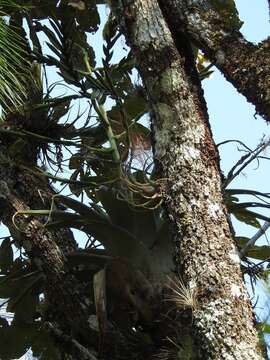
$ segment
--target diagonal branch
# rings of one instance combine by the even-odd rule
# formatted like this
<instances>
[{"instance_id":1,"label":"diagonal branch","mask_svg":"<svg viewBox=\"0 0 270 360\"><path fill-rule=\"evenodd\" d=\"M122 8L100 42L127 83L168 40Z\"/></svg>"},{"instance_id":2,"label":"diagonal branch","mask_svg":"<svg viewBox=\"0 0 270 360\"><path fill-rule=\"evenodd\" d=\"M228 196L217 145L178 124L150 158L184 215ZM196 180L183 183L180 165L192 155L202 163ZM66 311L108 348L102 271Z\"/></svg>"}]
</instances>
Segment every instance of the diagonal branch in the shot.
<instances>
[{"instance_id":1,"label":"diagonal branch","mask_svg":"<svg viewBox=\"0 0 270 360\"><path fill-rule=\"evenodd\" d=\"M175 30L175 33L184 33L200 48L201 48L210 59L224 75L227 80L232 83L239 92L245 96L248 101L255 105L256 112L266 119L266 121L270 121L270 63L269 59L270 51L270 37L257 45L247 41L240 32L241 22L238 17L237 11L234 5L226 5L226 10L220 10L215 1L209 0L158 0L164 12L172 15L166 19L170 21L169 26ZM231 11L229 6L234 7Z\"/></svg>"},{"instance_id":2,"label":"diagonal branch","mask_svg":"<svg viewBox=\"0 0 270 360\"><path fill-rule=\"evenodd\" d=\"M266 232L269 228L270 227L270 223L266 221L259 230L255 233L253 237L251 237L247 243L244 246L241 250L239 255L241 259L246 255L249 249L251 249L251 247L255 245L256 241L264 234L266 233Z\"/></svg>"}]
</instances>

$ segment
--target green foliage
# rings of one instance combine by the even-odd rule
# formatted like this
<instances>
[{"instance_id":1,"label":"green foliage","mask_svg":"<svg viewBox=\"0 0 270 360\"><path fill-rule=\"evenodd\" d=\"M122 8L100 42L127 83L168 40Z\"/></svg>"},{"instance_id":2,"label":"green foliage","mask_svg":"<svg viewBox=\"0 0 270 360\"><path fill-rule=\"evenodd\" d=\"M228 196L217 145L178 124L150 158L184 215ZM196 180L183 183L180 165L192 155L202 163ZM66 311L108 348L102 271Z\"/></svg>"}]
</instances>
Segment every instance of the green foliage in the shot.
<instances>
[{"instance_id":1,"label":"green foliage","mask_svg":"<svg viewBox=\"0 0 270 360\"><path fill-rule=\"evenodd\" d=\"M53 351L57 356L56 351L53 346L46 333L40 329L41 325L38 319L40 315L39 295L42 290L42 277L40 273L33 269L29 262L20 258L16 258L5 271L1 266L0 293L0 298L4 299L8 299L7 310L14 313L14 317L11 324L2 319L0 326L0 349L1 359L9 359L20 358L31 347L36 355L46 359L53 359L45 355ZM0 251L1 257L5 256L8 246L6 242L10 240L7 237L4 241L5 246L3 246L3 241Z\"/></svg>"},{"instance_id":2,"label":"green foliage","mask_svg":"<svg viewBox=\"0 0 270 360\"><path fill-rule=\"evenodd\" d=\"M0 1L0 109L5 112L12 109L17 109L23 105L25 100L25 94L27 91L27 81L31 80L30 73L29 64L27 60L28 54L24 46L24 40L16 27L12 25L12 16L10 19L5 11L6 10L15 9L20 12L21 7L13 1Z\"/></svg>"},{"instance_id":3,"label":"green foliage","mask_svg":"<svg viewBox=\"0 0 270 360\"><path fill-rule=\"evenodd\" d=\"M6 272L8 271L10 267L13 263L13 250L11 244L10 238L5 238L2 242L0 248L0 267L1 271Z\"/></svg>"}]
</instances>

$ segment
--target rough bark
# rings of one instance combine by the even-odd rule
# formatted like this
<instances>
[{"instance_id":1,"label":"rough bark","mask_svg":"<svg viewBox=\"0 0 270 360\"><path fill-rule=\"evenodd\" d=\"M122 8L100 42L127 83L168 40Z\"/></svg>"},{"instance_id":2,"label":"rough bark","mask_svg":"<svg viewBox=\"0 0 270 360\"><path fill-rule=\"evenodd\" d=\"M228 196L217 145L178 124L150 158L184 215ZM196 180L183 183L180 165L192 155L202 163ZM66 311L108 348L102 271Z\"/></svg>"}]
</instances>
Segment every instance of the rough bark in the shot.
<instances>
[{"instance_id":1,"label":"rough bark","mask_svg":"<svg viewBox=\"0 0 270 360\"><path fill-rule=\"evenodd\" d=\"M215 6L215 0L159 0L160 5L166 13L171 15L167 18L171 25L179 34L184 31L195 44L204 51L209 58L225 76L248 101L255 105L256 112L262 116L268 121L270 121L270 64L269 60L270 50L270 37L256 45L246 40L239 30L239 25L240 21L236 13L230 15L223 12L219 12Z\"/></svg>"},{"instance_id":2,"label":"rough bark","mask_svg":"<svg viewBox=\"0 0 270 360\"><path fill-rule=\"evenodd\" d=\"M44 319L54 330L69 336L75 341L79 339L83 344L87 344L91 338L91 329L88 322L89 312L89 303L79 294L78 283L67 267L65 254L76 249L77 245L70 230L63 229L54 231L50 231L45 228L45 218L40 220L30 215L18 213L32 209L49 209L54 193L47 180L39 177L26 170L24 165L10 157L6 145L6 139L1 139L2 143L0 147L0 220L6 225L17 244L25 249L26 253L36 266L44 275L45 299L48 305L48 309ZM87 357L81 357L87 359L95 359L89 351ZM98 340L96 336L92 338L93 343Z\"/></svg>"},{"instance_id":3,"label":"rough bark","mask_svg":"<svg viewBox=\"0 0 270 360\"><path fill-rule=\"evenodd\" d=\"M255 326L251 306L244 285L240 268L240 260L230 232L222 196L218 153L213 141L202 91L196 71L190 44L183 34L177 42L177 48L165 19L156 0L117 1L114 9L137 59L138 68L146 87L152 109L152 124L154 132L154 145L155 159L160 169L160 177L167 179L167 187L165 193L165 203L170 220L174 227L176 258L176 264L181 275L187 286L196 296L196 300L192 306L193 327L200 359L263 359ZM182 347L181 337L174 340ZM181 1L178 7L183 7Z\"/></svg>"}]
</instances>

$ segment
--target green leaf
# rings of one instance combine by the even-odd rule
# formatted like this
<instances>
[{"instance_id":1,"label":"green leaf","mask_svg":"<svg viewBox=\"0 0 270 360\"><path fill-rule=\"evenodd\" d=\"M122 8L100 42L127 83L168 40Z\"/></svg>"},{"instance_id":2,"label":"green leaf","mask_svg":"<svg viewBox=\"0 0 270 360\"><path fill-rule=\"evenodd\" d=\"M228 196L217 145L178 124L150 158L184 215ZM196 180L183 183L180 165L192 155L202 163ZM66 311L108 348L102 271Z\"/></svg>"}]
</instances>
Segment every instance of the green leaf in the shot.
<instances>
[{"instance_id":1,"label":"green leaf","mask_svg":"<svg viewBox=\"0 0 270 360\"><path fill-rule=\"evenodd\" d=\"M97 8L94 2L84 2L88 4L85 10L76 12L76 19L81 30L88 32L93 32L97 31L98 28L100 23L100 19L99 14L97 10Z\"/></svg>"},{"instance_id":2,"label":"green leaf","mask_svg":"<svg viewBox=\"0 0 270 360\"><path fill-rule=\"evenodd\" d=\"M60 44L62 44L64 39L63 34L61 32L61 24L59 24L56 20L54 21L51 19L49 19L49 22L54 31L57 36L59 40Z\"/></svg>"},{"instance_id":3,"label":"green leaf","mask_svg":"<svg viewBox=\"0 0 270 360\"><path fill-rule=\"evenodd\" d=\"M10 238L5 238L2 242L0 248L0 267L1 271L6 272L10 269L13 263L13 250L11 244Z\"/></svg>"},{"instance_id":4,"label":"green leaf","mask_svg":"<svg viewBox=\"0 0 270 360\"><path fill-rule=\"evenodd\" d=\"M68 265L71 267L77 267L80 265L84 265L85 268L87 268L88 278L88 282L89 280L89 269L93 274L96 272L105 267L106 263L107 263L112 260L111 256L107 255L107 253L104 249L98 250L100 249L86 249L84 250L75 250L74 252L67 254Z\"/></svg>"},{"instance_id":5,"label":"green leaf","mask_svg":"<svg viewBox=\"0 0 270 360\"><path fill-rule=\"evenodd\" d=\"M20 286L18 291L15 296L11 297L8 304L7 310L11 312L15 313L15 318L23 322L28 322L33 320L39 300L38 297L37 285L41 282L42 276L37 272L29 275L22 278L18 279L18 283Z\"/></svg>"},{"instance_id":6,"label":"green leaf","mask_svg":"<svg viewBox=\"0 0 270 360\"><path fill-rule=\"evenodd\" d=\"M68 72L62 64L61 62L60 68L60 72L57 72L58 75L62 77L63 77L63 78L66 82L68 84L75 84L76 86L76 80L74 75L73 72L69 71Z\"/></svg>"},{"instance_id":7,"label":"green leaf","mask_svg":"<svg viewBox=\"0 0 270 360\"><path fill-rule=\"evenodd\" d=\"M79 184L74 183L70 183L69 186L69 188L72 193L73 194L78 197L82 192L83 191L82 186L78 183ZM78 169L74 171L70 177L70 180L75 181L77 181L79 176L82 170Z\"/></svg>"},{"instance_id":8,"label":"green leaf","mask_svg":"<svg viewBox=\"0 0 270 360\"><path fill-rule=\"evenodd\" d=\"M251 238L239 236L235 236L234 239L240 247L243 247L250 239Z\"/></svg>"},{"instance_id":9,"label":"green leaf","mask_svg":"<svg viewBox=\"0 0 270 360\"><path fill-rule=\"evenodd\" d=\"M270 324L264 323L262 326L262 331L267 334L270 334Z\"/></svg>"},{"instance_id":10,"label":"green leaf","mask_svg":"<svg viewBox=\"0 0 270 360\"><path fill-rule=\"evenodd\" d=\"M256 228L260 228L260 224L256 217L243 210L243 211L234 212L233 214L236 218L238 220Z\"/></svg>"},{"instance_id":11,"label":"green leaf","mask_svg":"<svg viewBox=\"0 0 270 360\"><path fill-rule=\"evenodd\" d=\"M229 211L234 215L236 219L249 225L259 229L261 226L258 220L257 221L258 214L250 211L245 208L239 208L235 207L233 210L232 207Z\"/></svg>"},{"instance_id":12,"label":"green leaf","mask_svg":"<svg viewBox=\"0 0 270 360\"><path fill-rule=\"evenodd\" d=\"M50 30L46 25L42 26L42 30L46 36L47 36L50 41L51 44L50 44L55 50L60 52L60 55L63 49L63 47L61 43L57 37L56 36L54 32ZM48 44L50 43L46 42L47 45L50 45Z\"/></svg>"},{"instance_id":13,"label":"green leaf","mask_svg":"<svg viewBox=\"0 0 270 360\"><path fill-rule=\"evenodd\" d=\"M67 114L70 109L70 100L65 100L67 101L64 101L58 105L54 107L51 116L51 120L56 123L58 123L61 118Z\"/></svg>"},{"instance_id":14,"label":"green leaf","mask_svg":"<svg viewBox=\"0 0 270 360\"><path fill-rule=\"evenodd\" d=\"M253 245L248 251L246 255L249 257L262 261L270 259L270 247L269 245L265 245L261 246ZM246 243L250 240L249 238L245 237L236 236L235 239L235 240L240 247L244 247Z\"/></svg>"},{"instance_id":15,"label":"green leaf","mask_svg":"<svg viewBox=\"0 0 270 360\"><path fill-rule=\"evenodd\" d=\"M263 261L264 260L269 260L270 258L270 246L267 245L261 246L254 245L248 252L247 255L249 257Z\"/></svg>"},{"instance_id":16,"label":"green leaf","mask_svg":"<svg viewBox=\"0 0 270 360\"><path fill-rule=\"evenodd\" d=\"M114 192L113 189L107 189L103 188L97 191L97 195L102 204L104 209L109 216L113 224L120 226L126 230L130 233L137 239L141 241L146 245L150 246L154 243L157 229L156 218L158 211L146 210L140 210L133 208L129 203L124 200L117 199L117 192Z\"/></svg>"},{"instance_id":17,"label":"green leaf","mask_svg":"<svg viewBox=\"0 0 270 360\"><path fill-rule=\"evenodd\" d=\"M106 219L107 221L105 214L101 216L101 214L92 209L88 206L81 202L74 199L73 198L61 195L57 196L57 198L58 199L59 199L62 204L63 204L77 213L87 218L88 217L96 218L96 220L102 220Z\"/></svg>"},{"instance_id":18,"label":"green leaf","mask_svg":"<svg viewBox=\"0 0 270 360\"><path fill-rule=\"evenodd\" d=\"M135 94L125 99L124 103L123 107L124 105L125 110L132 119L140 117L148 111L149 109L148 103L147 103L145 98L142 95L138 89Z\"/></svg>"},{"instance_id":19,"label":"green leaf","mask_svg":"<svg viewBox=\"0 0 270 360\"><path fill-rule=\"evenodd\" d=\"M79 169L77 168L81 167L81 165L83 161L82 157L78 154L75 154L71 156L69 160L69 169Z\"/></svg>"},{"instance_id":20,"label":"green leaf","mask_svg":"<svg viewBox=\"0 0 270 360\"><path fill-rule=\"evenodd\" d=\"M51 44L47 42L46 43L46 44L53 53L61 60L63 59L63 56L61 50L59 50L54 46Z\"/></svg>"},{"instance_id":21,"label":"green leaf","mask_svg":"<svg viewBox=\"0 0 270 360\"><path fill-rule=\"evenodd\" d=\"M81 230L90 235L104 245L106 249L110 251L113 256L127 256L128 252L132 252L132 248L140 246L136 244L136 239L134 235L122 227L111 223L110 219L105 214L103 215L89 208L88 212L82 216L77 214L59 211L54 211L51 213L52 221L46 226L52 229L64 227L72 227Z\"/></svg>"},{"instance_id":22,"label":"green leaf","mask_svg":"<svg viewBox=\"0 0 270 360\"><path fill-rule=\"evenodd\" d=\"M10 304L8 305L9 309L13 312L16 305L27 293L28 291L32 291L35 289L36 293L38 292L37 289L41 281L41 275L35 271L35 272L31 271L29 268L25 267L24 263L22 262L19 264L15 262L14 263L15 266L13 266L8 274L0 278L0 298L9 298Z\"/></svg>"},{"instance_id":23,"label":"green leaf","mask_svg":"<svg viewBox=\"0 0 270 360\"><path fill-rule=\"evenodd\" d=\"M25 39L19 33L18 29L8 25L0 16L0 108L4 112L18 110L23 104L25 102L27 91L29 84L32 80L30 63L27 61L28 55L26 48Z\"/></svg>"},{"instance_id":24,"label":"green leaf","mask_svg":"<svg viewBox=\"0 0 270 360\"><path fill-rule=\"evenodd\" d=\"M102 35L103 35L103 39L108 42L109 41L116 35L117 29L117 20L116 22L113 16L109 16L108 19L105 24L103 28Z\"/></svg>"}]
</instances>

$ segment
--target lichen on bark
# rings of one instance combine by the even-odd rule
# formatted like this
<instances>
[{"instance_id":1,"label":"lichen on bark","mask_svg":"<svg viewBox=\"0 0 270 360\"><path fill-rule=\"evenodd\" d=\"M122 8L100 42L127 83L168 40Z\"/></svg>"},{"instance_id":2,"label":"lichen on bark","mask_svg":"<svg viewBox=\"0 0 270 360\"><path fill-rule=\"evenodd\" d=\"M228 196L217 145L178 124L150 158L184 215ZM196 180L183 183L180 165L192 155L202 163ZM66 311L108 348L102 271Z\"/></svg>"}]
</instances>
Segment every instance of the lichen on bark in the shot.
<instances>
[{"instance_id":1,"label":"lichen on bark","mask_svg":"<svg viewBox=\"0 0 270 360\"><path fill-rule=\"evenodd\" d=\"M199 305L192 313L192 328L194 332L200 359L264 359L260 348L251 308L243 282L239 264L228 254L235 248L227 219L227 215L222 196L218 153L213 141L203 94L196 70L190 42L183 32L181 39L175 40L156 0L142 0L126 1L122 0L122 21L129 43L136 57L139 71L147 90L152 110L152 122L155 160L161 177L167 179L167 185L165 193L165 206L174 231L174 236L177 268L186 283L192 282L197 288ZM185 2L170 1L183 10ZM178 13L179 19L183 19L183 14ZM180 326L181 321L178 317L179 324L174 326Z\"/></svg>"}]
</instances>

